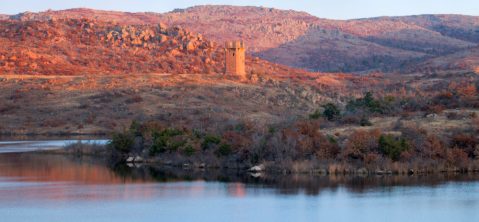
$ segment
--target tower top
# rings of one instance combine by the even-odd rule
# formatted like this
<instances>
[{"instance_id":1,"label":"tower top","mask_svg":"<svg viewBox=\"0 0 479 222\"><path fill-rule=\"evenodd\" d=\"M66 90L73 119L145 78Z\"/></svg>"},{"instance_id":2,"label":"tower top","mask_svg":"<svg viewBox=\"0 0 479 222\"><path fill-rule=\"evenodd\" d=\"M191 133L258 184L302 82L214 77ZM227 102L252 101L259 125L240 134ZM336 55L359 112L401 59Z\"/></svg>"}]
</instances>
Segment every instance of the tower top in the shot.
<instances>
[{"instance_id":1,"label":"tower top","mask_svg":"<svg viewBox=\"0 0 479 222\"><path fill-rule=\"evenodd\" d=\"M234 49L245 48L245 45L243 41L227 41L225 44L225 48L228 49Z\"/></svg>"}]
</instances>

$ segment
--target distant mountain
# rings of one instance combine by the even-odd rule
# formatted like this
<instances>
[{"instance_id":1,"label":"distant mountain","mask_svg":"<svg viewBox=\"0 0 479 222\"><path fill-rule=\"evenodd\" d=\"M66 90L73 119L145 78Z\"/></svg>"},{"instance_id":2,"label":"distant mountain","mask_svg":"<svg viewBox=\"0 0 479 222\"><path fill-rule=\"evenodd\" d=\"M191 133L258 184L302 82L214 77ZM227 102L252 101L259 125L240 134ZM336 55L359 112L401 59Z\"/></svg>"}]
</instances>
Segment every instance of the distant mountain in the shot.
<instances>
[{"instance_id":1,"label":"distant mountain","mask_svg":"<svg viewBox=\"0 0 479 222\"><path fill-rule=\"evenodd\" d=\"M198 6L190 8L175 10L164 14L156 13L134 13L103 11L87 9L74 9L59 11L49 11L38 13L21 13L10 18L23 21L39 20L43 21L62 18L90 18L117 23L121 25L144 24L157 24L161 22L171 26L179 25L196 33L202 33L207 38L220 43L227 40L236 39L242 39L246 41L251 54L276 63L317 71L346 72L357 72L375 70L391 71L401 69L410 69L421 62L438 57L447 58L447 55L466 51L475 48L479 43L479 17L458 15L427 15L396 17L384 17L350 20L335 20L321 19L304 12L257 7L221 6Z\"/></svg>"}]
</instances>

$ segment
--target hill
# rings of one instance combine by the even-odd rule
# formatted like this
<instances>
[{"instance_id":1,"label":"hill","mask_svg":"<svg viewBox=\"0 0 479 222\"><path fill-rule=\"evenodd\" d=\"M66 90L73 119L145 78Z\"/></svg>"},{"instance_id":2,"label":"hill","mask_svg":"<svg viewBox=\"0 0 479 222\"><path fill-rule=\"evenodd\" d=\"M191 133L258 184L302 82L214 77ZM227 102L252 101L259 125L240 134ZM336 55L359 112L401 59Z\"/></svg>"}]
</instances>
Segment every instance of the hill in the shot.
<instances>
[{"instance_id":1,"label":"hill","mask_svg":"<svg viewBox=\"0 0 479 222\"><path fill-rule=\"evenodd\" d=\"M469 70L474 71L479 74L479 47L475 47L470 49L464 50L430 59L427 60L417 65L416 64L417 69L411 71L419 71L436 72L440 70L442 71L447 70L451 71L454 70Z\"/></svg>"},{"instance_id":2,"label":"hill","mask_svg":"<svg viewBox=\"0 0 479 222\"><path fill-rule=\"evenodd\" d=\"M458 15L426 15L395 17L385 17L350 20L335 20L321 19L304 12L258 7L218 6L196 6L185 9L179 9L166 13L135 13L104 11L85 9L74 9L59 11L49 11L38 13L24 13L12 16L11 18L24 21L40 20L44 21L54 18L93 18L97 20L113 22L123 25L146 24L157 24L162 22L170 26L180 26L197 33L201 33L207 38L217 42L221 42L232 39L244 39L249 46L248 50L251 54L276 63L317 71L344 72L355 72L377 70L388 71L399 70L409 66L420 60L425 60L473 48L479 43L479 17Z\"/></svg>"},{"instance_id":3,"label":"hill","mask_svg":"<svg viewBox=\"0 0 479 222\"><path fill-rule=\"evenodd\" d=\"M355 72L377 70L390 71L409 67L419 60L424 60L466 50L479 44L479 33L478 29L479 17L458 15L426 15L395 17L385 17L350 20L335 20L321 19L304 12L258 7L218 6L197 6L185 9L179 9L166 13L134 13L103 11L87 9L74 9L59 11L48 11L40 13L23 13L11 17L22 21L35 20L48 20L52 18L93 18L104 21L113 21L121 25L144 24L157 24L161 22L171 26L180 26L197 33L202 33L206 38L219 42L232 39L244 39L247 43L251 54L270 61L286 65L317 71L331 71Z\"/></svg>"},{"instance_id":4,"label":"hill","mask_svg":"<svg viewBox=\"0 0 479 222\"><path fill-rule=\"evenodd\" d=\"M118 25L86 19L60 19L62 20L38 21L24 21L8 20L0 23L0 55L0 72L5 73L34 74L71 74L88 73L92 74L136 72L205 73L223 69L220 63L221 54L212 42L205 40L202 36L177 27L168 27L160 25Z\"/></svg>"},{"instance_id":5,"label":"hill","mask_svg":"<svg viewBox=\"0 0 479 222\"><path fill-rule=\"evenodd\" d=\"M127 25L91 19L77 19L73 18L59 19L54 18L47 20L5 20L0 23L0 73L9 74L39 74L62 75L90 74L127 73L186 73L190 74L199 73L222 73L224 68L224 52L221 44L208 40L201 35L177 26L167 26L162 23L154 24ZM247 57L248 72L265 73L304 73L304 71L270 63L257 58Z\"/></svg>"}]
</instances>

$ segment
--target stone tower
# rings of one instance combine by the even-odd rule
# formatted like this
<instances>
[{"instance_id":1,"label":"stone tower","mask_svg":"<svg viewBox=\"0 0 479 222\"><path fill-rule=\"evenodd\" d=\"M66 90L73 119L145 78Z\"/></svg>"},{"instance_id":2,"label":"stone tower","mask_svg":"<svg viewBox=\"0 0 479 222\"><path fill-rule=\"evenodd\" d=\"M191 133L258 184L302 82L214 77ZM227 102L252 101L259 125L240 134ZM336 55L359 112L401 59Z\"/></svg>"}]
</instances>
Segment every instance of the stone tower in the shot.
<instances>
[{"instance_id":1,"label":"stone tower","mask_svg":"<svg viewBox=\"0 0 479 222\"><path fill-rule=\"evenodd\" d=\"M226 42L225 45L225 65L226 63L225 72L226 74L237 75L243 77L245 77L246 73L245 68L245 46L243 41L235 41L231 42Z\"/></svg>"}]
</instances>

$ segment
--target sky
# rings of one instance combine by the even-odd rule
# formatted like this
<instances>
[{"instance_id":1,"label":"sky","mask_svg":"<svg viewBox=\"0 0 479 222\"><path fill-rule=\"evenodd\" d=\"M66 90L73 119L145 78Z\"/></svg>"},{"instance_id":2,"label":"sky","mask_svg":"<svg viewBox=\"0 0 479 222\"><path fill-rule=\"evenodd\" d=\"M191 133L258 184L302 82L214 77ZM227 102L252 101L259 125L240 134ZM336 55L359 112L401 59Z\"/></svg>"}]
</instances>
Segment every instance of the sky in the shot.
<instances>
[{"instance_id":1,"label":"sky","mask_svg":"<svg viewBox=\"0 0 479 222\"><path fill-rule=\"evenodd\" d=\"M383 16L394 16L424 14L457 14L474 15L479 16L479 0L238 0L234 1L230 0L0 0L0 14L15 14L26 11L36 12L50 9L55 10L83 7L97 9L136 12L166 12L178 8L184 8L196 5L224 5L259 6L305 11L309 13L322 18L339 19L344 19L361 18Z\"/></svg>"}]
</instances>

